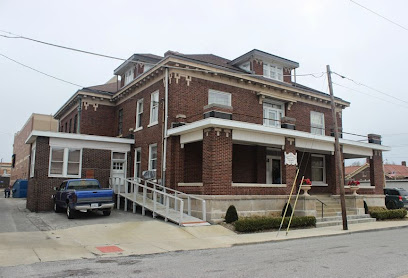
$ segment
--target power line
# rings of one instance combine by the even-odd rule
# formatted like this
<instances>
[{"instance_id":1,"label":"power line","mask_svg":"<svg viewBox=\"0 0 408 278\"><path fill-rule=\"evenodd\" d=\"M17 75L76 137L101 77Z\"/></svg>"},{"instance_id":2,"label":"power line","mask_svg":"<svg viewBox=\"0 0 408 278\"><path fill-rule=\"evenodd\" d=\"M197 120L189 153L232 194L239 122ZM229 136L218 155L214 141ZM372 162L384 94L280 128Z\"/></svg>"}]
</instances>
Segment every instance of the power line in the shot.
<instances>
[{"instance_id":1,"label":"power line","mask_svg":"<svg viewBox=\"0 0 408 278\"><path fill-rule=\"evenodd\" d=\"M29 66L19 62L7 56L0 53L0 57L1 56L22 66L30 69L34 71L49 77L66 83L83 88L85 87L65 80L51 75L38 70Z\"/></svg>"},{"instance_id":2,"label":"power line","mask_svg":"<svg viewBox=\"0 0 408 278\"><path fill-rule=\"evenodd\" d=\"M408 28L405 27L400 24L395 22L396 21L393 21L382 15L364 6L356 2L357 1L349 0L353 3L361 7L378 16L382 18L399 27L407 31L408 31Z\"/></svg>"},{"instance_id":3,"label":"power line","mask_svg":"<svg viewBox=\"0 0 408 278\"><path fill-rule=\"evenodd\" d=\"M2 37L10 39L23 39L50 46L64 49L77 52L101 57L111 59L122 61L128 61L132 63L155 66L156 64L138 61L133 61L128 59L107 55L88 51L61 45L52 43L31 38L15 34L4 30L0 30L0 31L9 35L0 35ZM311 76L315 78L320 78L324 76L327 72L319 72L315 73L297 74L296 77ZM192 71L213 72L217 73L219 72L213 71L196 69L192 69L172 66L165 66L171 68L187 70ZM244 73L236 73L245 76L259 76L263 77L263 75L257 75L249 73L248 74ZM295 75L281 75L284 76L295 76Z\"/></svg>"}]
</instances>

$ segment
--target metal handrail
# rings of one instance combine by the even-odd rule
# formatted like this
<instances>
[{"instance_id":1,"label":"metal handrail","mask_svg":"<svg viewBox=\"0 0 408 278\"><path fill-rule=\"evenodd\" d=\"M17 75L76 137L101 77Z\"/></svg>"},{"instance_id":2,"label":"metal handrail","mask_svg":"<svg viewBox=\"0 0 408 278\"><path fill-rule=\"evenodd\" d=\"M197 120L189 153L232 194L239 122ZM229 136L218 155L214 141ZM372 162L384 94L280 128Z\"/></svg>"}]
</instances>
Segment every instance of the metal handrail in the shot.
<instances>
[{"instance_id":1,"label":"metal handrail","mask_svg":"<svg viewBox=\"0 0 408 278\"><path fill-rule=\"evenodd\" d=\"M322 214L321 218L323 219L324 215L324 206L327 206L327 204L326 204L320 200L316 198L316 200L320 202L322 205Z\"/></svg>"}]
</instances>

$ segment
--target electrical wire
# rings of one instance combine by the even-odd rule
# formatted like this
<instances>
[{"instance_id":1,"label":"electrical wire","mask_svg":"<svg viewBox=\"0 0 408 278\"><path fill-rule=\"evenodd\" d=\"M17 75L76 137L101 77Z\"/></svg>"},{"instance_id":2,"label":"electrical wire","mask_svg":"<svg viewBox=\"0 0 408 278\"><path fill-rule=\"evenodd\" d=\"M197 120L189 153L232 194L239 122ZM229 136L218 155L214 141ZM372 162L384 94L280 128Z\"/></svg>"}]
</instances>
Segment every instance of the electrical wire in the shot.
<instances>
[{"instance_id":1,"label":"electrical wire","mask_svg":"<svg viewBox=\"0 0 408 278\"><path fill-rule=\"evenodd\" d=\"M1 56L13 62L22 66L30 69L34 71L49 77L60 81L72 85L83 88L85 87L78 84L68 81L65 80L54 76L43 72L34 68L31 67L15 60L5 55L0 53L0 57Z\"/></svg>"},{"instance_id":2,"label":"electrical wire","mask_svg":"<svg viewBox=\"0 0 408 278\"><path fill-rule=\"evenodd\" d=\"M369 8L362 5L353 0L349 0L353 3L361 7L378 16L399 27L407 31L408 31L408 28L407 28L404 26L378 13L370 9Z\"/></svg>"}]
</instances>

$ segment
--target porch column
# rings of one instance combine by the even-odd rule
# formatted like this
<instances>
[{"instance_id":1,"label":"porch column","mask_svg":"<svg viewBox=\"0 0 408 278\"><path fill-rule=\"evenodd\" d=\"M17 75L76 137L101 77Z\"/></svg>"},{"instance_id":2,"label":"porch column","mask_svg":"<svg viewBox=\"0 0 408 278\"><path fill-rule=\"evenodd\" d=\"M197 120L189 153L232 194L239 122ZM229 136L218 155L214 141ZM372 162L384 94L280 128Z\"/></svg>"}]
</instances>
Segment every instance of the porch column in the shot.
<instances>
[{"instance_id":1,"label":"porch column","mask_svg":"<svg viewBox=\"0 0 408 278\"><path fill-rule=\"evenodd\" d=\"M178 184L184 182L184 146L180 144L180 136L175 136L173 137L169 137L168 143L167 156L167 160L168 162L166 172L167 177L166 178L166 184L171 188L176 189Z\"/></svg>"},{"instance_id":2,"label":"porch column","mask_svg":"<svg viewBox=\"0 0 408 278\"><path fill-rule=\"evenodd\" d=\"M375 186L375 194L383 194L383 189L385 185L384 182L384 171L383 166L382 151L377 150L373 150L373 154L369 161L370 167L370 178L371 186Z\"/></svg>"},{"instance_id":3,"label":"porch column","mask_svg":"<svg viewBox=\"0 0 408 278\"><path fill-rule=\"evenodd\" d=\"M232 131L229 129L214 128L204 129L203 140L203 162L202 164L204 195L232 195L232 145Z\"/></svg>"},{"instance_id":4,"label":"porch column","mask_svg":"<svg viewBox=\"0 0 408 278\"><path fill-rule=\"evenodd\" d=\"M286 164L286 161L285 156L289 153L291 153L296 155L295 138L286 137L285 140L284 153L283 157L284 165L282 171L282 175L284 179L282 183L286 183L288 189L289 189L288 193L289 193L294 181L296 176L297 166L298 165L292 165Z\"/></svg>"}]
</instances>

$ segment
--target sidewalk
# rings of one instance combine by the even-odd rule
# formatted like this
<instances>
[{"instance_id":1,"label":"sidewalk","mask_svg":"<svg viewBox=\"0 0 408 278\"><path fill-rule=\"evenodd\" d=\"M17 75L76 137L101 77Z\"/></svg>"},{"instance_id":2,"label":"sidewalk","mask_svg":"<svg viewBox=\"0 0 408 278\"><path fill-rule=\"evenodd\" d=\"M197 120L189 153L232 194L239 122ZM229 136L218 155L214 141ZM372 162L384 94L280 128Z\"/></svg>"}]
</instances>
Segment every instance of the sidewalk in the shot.
<instances>
[{"instance_id":1,"label":"sidewalk","mask_svg":"<svg viewBox=\"0 0 408 278\"><path fill-rule=\"evenodd\" d=\"M338 235L383 229L391 229L408 227L408 221L397 221L377 222L349 225L349 231L343 231L341 226L292 230L286 237L286 231L281 231L278 237L276 232L271 232L248 234L237 234L219 225L196 227L182 227L156 220L149 221L91 225L51 231L2 233L0 245L0 266L10 266L50 261L70 260L88 258L137 255L161 253L183 250L191 250L230 247L235 245L248 244L313 237Z\"/></svg>"}]
</instances>

